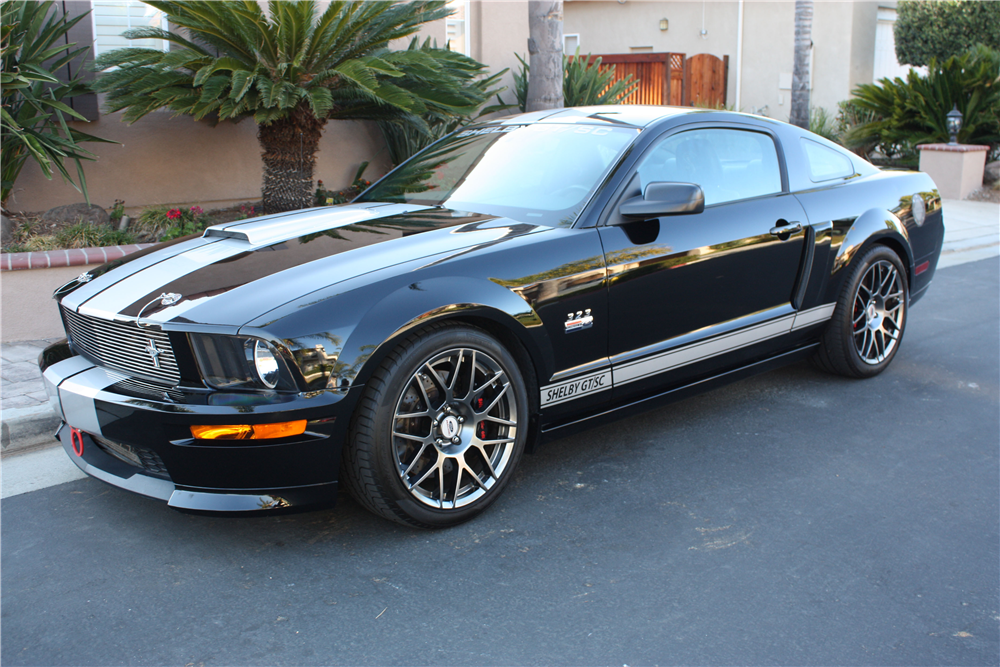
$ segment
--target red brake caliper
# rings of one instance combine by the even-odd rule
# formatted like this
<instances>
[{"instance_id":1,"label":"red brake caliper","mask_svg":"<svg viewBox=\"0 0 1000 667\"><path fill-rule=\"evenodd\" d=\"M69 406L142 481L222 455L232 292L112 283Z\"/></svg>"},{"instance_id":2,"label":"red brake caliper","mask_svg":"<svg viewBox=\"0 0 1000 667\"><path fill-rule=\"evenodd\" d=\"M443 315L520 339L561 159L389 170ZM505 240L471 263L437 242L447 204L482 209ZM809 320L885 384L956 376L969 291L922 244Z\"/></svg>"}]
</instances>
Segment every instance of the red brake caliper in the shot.
<instances>
[{"instance_id":1,"label":"red brake caliper","mask_svg":"<svg viewBox=\"0 0 1000 667\"><path fill-rule=\"evenodd\" d=\"M480 421L478 425L478 438L485 440L486 438L486 426L485 421ZM476 401L476 409L482 409L484 405L484 399L480 396Z\"/></svg>"}]
</instances>

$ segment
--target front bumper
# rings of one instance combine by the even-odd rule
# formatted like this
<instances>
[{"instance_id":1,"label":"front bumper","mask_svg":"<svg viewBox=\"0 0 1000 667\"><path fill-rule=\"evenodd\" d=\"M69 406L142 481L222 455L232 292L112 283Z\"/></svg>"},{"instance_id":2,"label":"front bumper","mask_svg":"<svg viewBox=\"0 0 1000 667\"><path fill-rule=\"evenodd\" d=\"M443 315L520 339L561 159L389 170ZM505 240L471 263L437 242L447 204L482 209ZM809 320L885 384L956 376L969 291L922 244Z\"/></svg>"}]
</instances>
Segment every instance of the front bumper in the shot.
<instances>
[{"instance_id":1,"label":"front bumper","mask_svg":"<svg viewBox=\"0 0 1000 667\"><path fill-rule=\"evenodd\" d=\"M329 391L279 395L222 394L198 395L198 403L176 396L155 400L116 392L120 377L78 356L55 354L51 347L42 355L43 377L51 405L64 422L57 435L71 459L85 473L120 488L167 501L168 505L182 511L244 514L332 505L336 498L340 454L357 388L347 392ZM194 440L189 429L191 425L256 424L300 420L308 420L305 434L271 440ZM54 357L63 359L47 366Z\"/></svg>"}]
</instances>

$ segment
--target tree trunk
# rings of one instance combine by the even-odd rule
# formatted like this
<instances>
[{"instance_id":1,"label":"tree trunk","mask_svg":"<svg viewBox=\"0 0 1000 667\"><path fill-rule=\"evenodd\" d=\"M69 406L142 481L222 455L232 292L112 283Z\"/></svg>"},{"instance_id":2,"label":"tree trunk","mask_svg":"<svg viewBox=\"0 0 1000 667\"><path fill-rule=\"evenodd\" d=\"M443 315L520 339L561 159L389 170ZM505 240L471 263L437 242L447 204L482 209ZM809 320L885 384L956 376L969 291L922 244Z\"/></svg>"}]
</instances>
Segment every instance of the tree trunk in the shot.
<instances>
[{"instance_id":1,"label":"tree trunk","mask_svg":"<svg viewBox=\"0 0 1000 667\"><path fill-rule=\"evenodd\" d=\"M810 86L809 65L810 55L812 47L811 30L813 14L813 0L796 0L795 7L795 27L794 60L791 99L790 123L797 126L808 130L810 117L809 106Z\"/></svg>"},{"instance_id":2,"label":"tree trunk","mask_svg":"<svg viewBox=\"0 0 1000 667\"><path fill-rule=\"evenodd\" d=\"M563 10L561 0L529 0L529 37L528 41L529 61L529 82L525 110L530 111L561 108L564 106L563 89Z\"/></svg>"},{"instance_id":3,"label":"tree trunk","mask_svg":"<svg viewBox=\"0 0 1000 667\"><path fill-rule=\"evenodd\" d=\"M258 139L261 147L264 167L262 194L264 213L274 213L307 208L313 204L313 174L318 146L327 119L317 119L306 103L301 103L287 117L258 127Z\"/></svg>"}]
</instances>

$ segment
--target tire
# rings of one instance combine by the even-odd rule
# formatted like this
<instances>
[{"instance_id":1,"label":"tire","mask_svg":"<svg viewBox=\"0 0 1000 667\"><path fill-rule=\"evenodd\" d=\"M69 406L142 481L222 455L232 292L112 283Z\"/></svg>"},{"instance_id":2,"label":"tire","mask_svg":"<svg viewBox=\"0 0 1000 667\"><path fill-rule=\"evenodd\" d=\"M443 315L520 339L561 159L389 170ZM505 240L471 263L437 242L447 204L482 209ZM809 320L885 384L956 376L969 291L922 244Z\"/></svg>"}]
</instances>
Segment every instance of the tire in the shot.
<instances>
[{"instance_id":1,"label":"tire","mask_svg":"<svg viewBox=\"0 0 1000 667\"><path fill-rule=\"evenodd\" d=\"M823 336L815 359L819 367L831 373L858 378L872 377L882 372L891 362L899 348L904 333L909 303L908 281L905 269L897 254L885 246L875 245L859 258L846 280L832 318Z\"/></svg>"},{"instance_id":2,"label":"tire","mask_svg":"<svg viewBox=\"0 0 1000 667\"><path fill-rule=\"evenodd\" d=\"M421 528L444 528L468 521L487 509L505 489L524 451L528 428L528 398L523 376L512 354L486 332L467 326L436 325L411 335L385 358L368 383L352 421L349 441L343 452L341 473L350 492L366 509L389 520Z\"/></svg>"}]
</instances>

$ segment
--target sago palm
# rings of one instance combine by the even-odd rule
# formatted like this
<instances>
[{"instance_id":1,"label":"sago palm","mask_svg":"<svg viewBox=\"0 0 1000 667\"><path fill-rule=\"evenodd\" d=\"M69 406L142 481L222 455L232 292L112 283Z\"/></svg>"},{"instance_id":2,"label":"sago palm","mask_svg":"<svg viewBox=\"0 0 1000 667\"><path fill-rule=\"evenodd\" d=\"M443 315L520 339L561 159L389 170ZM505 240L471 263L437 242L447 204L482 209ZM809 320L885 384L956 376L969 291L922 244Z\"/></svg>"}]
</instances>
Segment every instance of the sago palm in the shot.
<instances>
[{"instance_id":1,"label":"sago palm","mask_svg":"<svg viewBox=\"0 0 1000 667\"><path fill-rule=\"evenodd\" d=\"M130 123L159 108L194 117L236 121L250 117L257 123L264 168L263 196L265 211L274 212L306 207L311 201L314 160L323 128L329 119L383 119L404 116L418 117L428 111L469 115L484 101L480 90L471 84L485 67L460 54L412 41L409 50L391 51L389 42L412 35L425 23L448 16L444 0L417 0L411 3L334 1L321 14L312 0L270 2L266 13L256 1L150 1L146 3L164 12L175 32L145 27L125 32L128 39L166 39L172 46L168 52L145 48L122 48L97 57L94 68L104 72L93 87L108 94L107 105L111 111L125 110L124 119Z\"/></svg>"}]
</instances>

